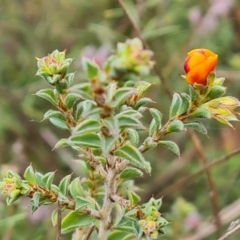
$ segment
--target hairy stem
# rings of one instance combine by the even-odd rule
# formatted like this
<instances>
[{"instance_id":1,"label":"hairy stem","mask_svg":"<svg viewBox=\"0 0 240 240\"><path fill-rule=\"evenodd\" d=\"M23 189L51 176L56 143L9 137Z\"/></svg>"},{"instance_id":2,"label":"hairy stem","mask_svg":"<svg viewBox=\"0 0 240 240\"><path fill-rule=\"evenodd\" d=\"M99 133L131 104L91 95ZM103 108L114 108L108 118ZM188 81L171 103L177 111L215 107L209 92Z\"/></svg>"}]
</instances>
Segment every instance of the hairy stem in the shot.
<instances>
[{"instance_id":1,"label":"hairy stem","mask_svg":"<svg viewBox=\"0 0 240 240\"><path fill-rule=\"evenodd\" d=\"M107 177L106 180L106 190L104 200L101 211L100 212L101 217L98 235L98 240L107 240L109 225L111 221L111 215L114 203L111 197L112 196L116 193L117 187L116 179L117 177L117 172L115 168L110 168L108 171Z\"/></svg>"}]
</instances>

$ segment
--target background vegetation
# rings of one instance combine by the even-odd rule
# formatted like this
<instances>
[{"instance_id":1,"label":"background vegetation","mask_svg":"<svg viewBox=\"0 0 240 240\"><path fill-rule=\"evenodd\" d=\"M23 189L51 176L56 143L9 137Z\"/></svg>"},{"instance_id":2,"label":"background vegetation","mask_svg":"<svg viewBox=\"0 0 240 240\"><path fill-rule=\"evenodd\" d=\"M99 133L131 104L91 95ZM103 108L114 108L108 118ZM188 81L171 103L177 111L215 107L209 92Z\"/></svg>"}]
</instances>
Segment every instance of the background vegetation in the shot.
<instances>
[{"instance_id":1,"label":"background vegetation","mask_svg":"<svg viewBox=\"0 0 240 240\"><path fill-rule=\"evenodd\" d=\"M123 1L99 0L84 1L74 0L31 0L1 0L0 15L0 60L0 166L1 176L9 168L13 168L21 174L31 161L35 169L43 172L57 170L57 179L71 172L80 172L73 160L78 157L69 149L50 151L60 136L64 136L64 132L56 129L47 122L39 123L49 103L31 94L48 84L34 76L37 70L35 57L42 57L56 49L62 50L67 49L67 56L75 58L75 67L79 73L79 81L82 77L80 59L82 55L94 56L100 64L119 41L141 35L155 53L157 64L171 92L187 91L187 83L179 76L184 73L183 65L186 54L190 49L202 47L211 49L219 55L218 76L226 77L226 84L229 94L240 98L239 78L240 74L240 2L231 0L192 1L188 0L167 1L163 0L127 0ZM240 124L234 124L235 130L223 126L213 120L208 125L209 138L197 134L197 139L190 133L182 133L167 137L176 140L181 149L181 159L176 158L171 152L160 147L155 151L148 154L147 158L151 160L153 168L152 175L139 179L137 183L143 202L153 196L158 197L163 196L165 217L171 222L167 236L160 239L216 239L216 235L211 228L216 212L221 210L222 234L227 225L240 215L239 199L240 173L240 162L237 154L215 165L210 171L215 186L213 194L206 179L206 171L194 174L203 168L203 162L211 163L239 148ZM50 226L49 211L47 207L42 208L32 215L28 209L28 200L7 209L3 198L0 198L0 235L2 240L41 239L55 239L55 231ZM170 103L170 99L156 72L152 72L149 81L156 82L150 93L157 102L156 107L167 116ZM215 195L215 207L211 203L210 194ZM120 2L124 3L125 9L121 8Z\"/></svg>"}]
</instances>

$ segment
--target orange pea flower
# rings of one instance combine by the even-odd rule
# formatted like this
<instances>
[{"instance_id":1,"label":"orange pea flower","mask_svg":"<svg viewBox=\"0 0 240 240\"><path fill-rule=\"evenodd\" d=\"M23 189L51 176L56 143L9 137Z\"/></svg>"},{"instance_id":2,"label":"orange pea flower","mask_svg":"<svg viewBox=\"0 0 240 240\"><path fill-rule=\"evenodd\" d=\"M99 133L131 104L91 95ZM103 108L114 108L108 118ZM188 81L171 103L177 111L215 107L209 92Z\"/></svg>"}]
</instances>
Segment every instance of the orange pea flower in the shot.
<instances>
[{"instance_id":1,"label":"orange pea flower","mask_svg":"<svg viewBox=\"0 0 240 240\"><path fill-rule=\"evenodd\" d=\"M207 49L194 49L188 53L187 57L184 64L184 68L186 73L186 79L188 83L192 85L195 83L205 85L203 86L207 85L207 78L210 73L215 69L218 59L218 55Z\"/></svg>"}]
</instances>

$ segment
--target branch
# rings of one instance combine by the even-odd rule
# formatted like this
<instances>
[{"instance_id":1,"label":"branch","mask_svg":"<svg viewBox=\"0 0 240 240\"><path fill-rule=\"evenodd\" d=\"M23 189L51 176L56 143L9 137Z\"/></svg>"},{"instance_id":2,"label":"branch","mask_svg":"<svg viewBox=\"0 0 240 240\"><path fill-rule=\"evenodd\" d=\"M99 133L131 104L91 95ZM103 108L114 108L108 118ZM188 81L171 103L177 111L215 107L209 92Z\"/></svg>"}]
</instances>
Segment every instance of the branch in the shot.
<instances>
[{"instance_id":1,"label":"branch","mask_svg":"<svg viewBox=\"0 0 240 240\"><path fill-rule=\"evenodd\" d=\"M62 215L62 205L60 201L58 201L58 211L57 226L57 235L56 240L61 240L61 229Z\"/></svg>"},{"instance_id":2,"label":"branch","mask_svg":"<svg viewBox=\"0 0 240 240\"><path fill-rule=\"evenodd\" d=\"M231 159L231 157L240 153L240 148L239 148L237 149L236 149L230 153L219 159L214 161L213 162L206 165L201 169L194 173L183 179L181 179L172 185L166 188L162 193L160 194L165 196L171 193L176 191L176 190L186 186L189 183L191 183L191 179L192 180L196 178L205 172L206 170L225 162L226 161L230 159Z\"/></svg>"},{"instance_id":3,"label":"branch","mask_svg":"<svg viewBox=\"0 0 240 240\"><path fill-rule=\"evenodd\" d=\"M92 223L89 228L83 239L84 240L88 240L90 237L95 227L96 226Z\"/></svg>"},{"instance_id":4,"label":"branch","mask_svg":"<svg viewBox=\"0 0 240 240\"><path fill-rule=\"evenodd\" d=\"M230 235L234 234L236 231L240 230L240 223L239 219L235 221L234 221L231 223L229 228L226 234L225 234L220 238L217 240L223 240L227 239Z\"/></svg>"},{"instance_id":5,"label":"branch","mask_svg":"<svg viewBox=\"0 0 240 240\"><path fill-rule=\"evenodd\" d=\"M206 168L204 171L205 171L207 178L208 185L210 190L210 198L213 211L217 230L216 233L218 238L221 234L221 221L219 215L219 202L217 190L215 183L210 170ZM204 150L202 145L199 139L193 130L190 130L189 133L194 144L196 149L199 156L199 159L204 168L205 167L206 167L208 163L208 161L205 155L204 154Z\"/></svg>"}]
</instances>

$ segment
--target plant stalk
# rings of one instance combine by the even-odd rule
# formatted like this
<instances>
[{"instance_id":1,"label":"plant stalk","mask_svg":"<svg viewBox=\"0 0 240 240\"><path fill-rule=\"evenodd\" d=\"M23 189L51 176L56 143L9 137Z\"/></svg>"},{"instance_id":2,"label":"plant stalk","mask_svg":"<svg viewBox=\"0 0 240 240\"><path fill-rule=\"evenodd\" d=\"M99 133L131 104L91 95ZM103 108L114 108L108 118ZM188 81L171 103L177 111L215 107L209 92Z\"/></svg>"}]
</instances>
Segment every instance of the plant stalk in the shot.
<instances>
[{"instance_id":1,"label":"plant stalk","mask_svg":"<svg viewBox=\"0 0 240 240\"><path fill-rule=\"evenodd\" d=\"M104 200L100 214L101 216L99 229L98 236L97 240L107 240L109 226L111 222L111 215L113 207L114 202L113 201L111 198L115 193L116 195L117 185L116 179L117 177L117 172L115 168L110 168L108 171L107 177L106 180L106 190Z\"/></svg>"}]
</instances>

